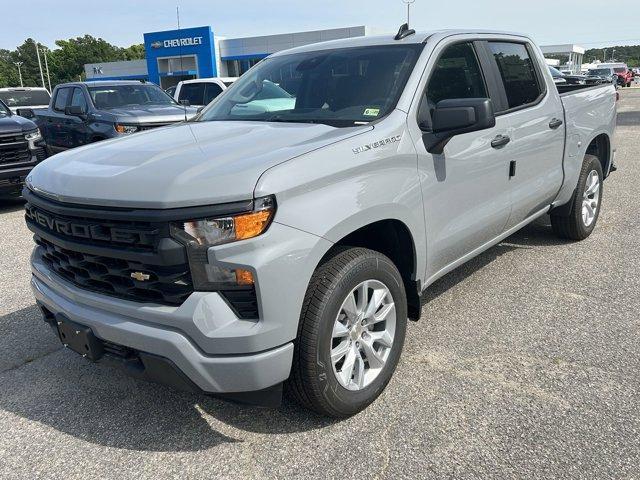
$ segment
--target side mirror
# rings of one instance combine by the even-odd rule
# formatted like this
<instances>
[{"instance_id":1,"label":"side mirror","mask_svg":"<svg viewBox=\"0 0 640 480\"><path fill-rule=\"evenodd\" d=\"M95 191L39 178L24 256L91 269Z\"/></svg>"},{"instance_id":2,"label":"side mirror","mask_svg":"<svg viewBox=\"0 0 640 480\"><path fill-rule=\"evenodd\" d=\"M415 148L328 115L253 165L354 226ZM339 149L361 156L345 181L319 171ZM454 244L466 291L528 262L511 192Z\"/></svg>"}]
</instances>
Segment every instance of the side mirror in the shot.
<instances>
[{"instance_id":1,"label":"side mirror","mask_svg":"<svg viewBox=\"0 0 640 480\"><path fill-rule=\"evenodd\" d=\"M84 117L85 115L84 109L80 106L75 105L77 106L69 106L65 107L65 114L71 116Z\"/></svg>"},{"instance_id":2,"label":"side mirror","mask_svg":"<svg viewBox=\"0 0 640 480\"><path fill-rule=\"evenodd\" d=\"M181 99L179 103L184 106L190 106L190 101L185 99L182 100Z\"/></svg>"},{"instance_id":3,"label":"side mirror","mask_svg":"<svg viewBox=\"0 0 640 480\"><path fill-rule=\"evenodd\" d=\"M491 128L495 126L495 116L491 100L487 98L471 98L467 99L448 99L438 102L431 116L430 122L425 115L430 114L421 108L418 119L420 127L424 130L423 139L426 148L429 153L440 154L450 139L457 135ZM426 126L430 126L427 131Z\"/></svg>"},{"instance_id":4,"label":"side mirror","mask_svg":"<svg viewBox=\"0 0 640 480\"><path fill-rule=\"evenodd\" d=\"M28 119L31 119L36 117L34 110L30 108L18 108L16 111L18 115Z\"/></svg>"}]
</instances>

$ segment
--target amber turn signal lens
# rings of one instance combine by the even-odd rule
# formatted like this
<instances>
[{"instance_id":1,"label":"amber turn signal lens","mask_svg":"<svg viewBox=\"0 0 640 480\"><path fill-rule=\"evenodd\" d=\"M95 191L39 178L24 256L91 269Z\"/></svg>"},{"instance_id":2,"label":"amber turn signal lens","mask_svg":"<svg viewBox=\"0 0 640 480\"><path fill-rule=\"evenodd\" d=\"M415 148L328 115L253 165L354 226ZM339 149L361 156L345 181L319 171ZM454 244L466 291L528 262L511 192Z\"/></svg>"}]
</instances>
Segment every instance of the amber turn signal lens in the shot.
<instances>
[{"instance_id":1,"label":"amber turn signal lens","mask_svg":"<svg viewBox=\"0 0 640 480\"><path fill-rule=\"evenodd\" d=\"M241 215L235 216L235 226L236 240L251 238L258 236L266 229L270 222L273 211L271 210L264 210Z\"/></svg>"},{"instance_id":2,"label":"amber turn signal lens","mask_svg":"<svg viewBox=\"0 0 640 480\"><path fill-rule=\"evenodd\" d=\"M252 272L246 270L240 269L236 269L235 274L236 272L236 281L238 285L252 285L254 284L254 280Z\"/></svg>"}]
</instances>

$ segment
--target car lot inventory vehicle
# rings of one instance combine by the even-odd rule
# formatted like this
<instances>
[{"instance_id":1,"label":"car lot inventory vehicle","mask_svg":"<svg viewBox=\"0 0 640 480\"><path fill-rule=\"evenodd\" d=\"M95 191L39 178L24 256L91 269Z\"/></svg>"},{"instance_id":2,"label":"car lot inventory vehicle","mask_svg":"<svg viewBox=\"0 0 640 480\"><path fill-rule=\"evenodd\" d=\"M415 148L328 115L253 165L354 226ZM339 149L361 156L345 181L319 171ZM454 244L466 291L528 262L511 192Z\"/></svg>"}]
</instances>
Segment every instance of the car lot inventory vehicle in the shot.
<instances>
[{"instance_id":1,"label":"car lot inventory vehicle","mask_svg":"<svg viewBox=\"0 0 640 480\"><path fill-rule=\"evenodd\" d=\"M598 68L612 68L616 74L618 78L617 80L619 85L623 87L630 87L633 80L633 73L629 69L627 65L623 63L602 63L598 65Z\"/></svg>"},{"instance_id":2,"label":"car lot inventory vehicle","mask_svg":"<svg viewBox=\"0 0 640 480\"><path fill-rule=\"evenodd\" d=\"M566 74L556 69L555 67L549 66L549 70L556 84L565 83L573 85L595 85L600 83L603 81L598 77L580 75Z\"/></svg>"},{"instance_id":3,"label":"car lot inventory vehicle","mask_svg":"<svg viewBox=\"0 0 640 480\"><path fill-rule=\"evenodd\" d=\"M26 221L37 243L32 256L32 287L45 319L69 348L92 360L115 359L137 376L205 392L267 403L278 401L284 387L298 402L325 415L344 417L362 410L382 392L398 364L409 319L418 320L425 291L434 281L542 215L550 214L554 232L565 239L584 240L594 229L601 209L604 178L613 170L616 94L613 85L555 85L540 51L527 36L481 31L412 32L404 25L396 36L363 37L315 44L276 53L256 65L190 122L62 153L36 167L28 179ZM286 103L277 89L269 108L259 107L274 84L287 93Z\"/></svg>"},{"instance_id":4,"label":"car lot inventory vehicle","mask_svg":"<svg viewBox=\"0 0 640 480\"><path fill-rule=\"evenodd\" d=\"M33 119L39 127L52 154L68 149L107 139L114 138L183 121L195 115L196 109L179 105L174 100L155 84L136 81L94 81L62 84L55 87L50 104L45 110L28 111L23 109L23 114Z\"/></svg>"},{"instance_id":5,"label":"car lot inventory vehicle","mask_svg":"<svg viewBox=\"0 0 640 480\"><path fill-rule=\"evenodd\" d=\"M238 77L213 77L211 78L202 78L191 80L185 80L178 83L173 95L176 100L180 103L185 103L192 106L201 107L207 105L231 85Z\"/></svg>"},{"instance_id":6,"label":"car lot inventory vehicle","mask_svg":"<svg viewBox=\"0 0 640 480\"><path fill-rule=\"evenodd\" d=\"M4 102L9 107L13 113L19 114L18 109L26 108L33 109L46 109L50 101L51 97L47 89L40 87L10 87L8 88L0 88L0 100Z\"/></svg>"},{"instance_id":7,"label":"car lot inventory vehicle","mask_svg":"<svg viewBox=\"0 0 640 480\"><path fill-rule=\"evenodd\" d=\"M4 102L0 99L0 198L20 196L26 176L35 165L46 158L46 148L40 132L34 123L29 120L14 114Z\"/></svg>"},{"instance_id":8,"label":"car lot inventory vehicle","mask_svg":"<svg viewBox=\"0 0 640 480\"><path fill-rule=\"evenodd\" d=\"M596 77L600 78L603 82L612 83L616 84L618 77L613 68L611 67L601 67L594 69L589 69L586 74L587 77Z\"/></svg>"}]
</instances>

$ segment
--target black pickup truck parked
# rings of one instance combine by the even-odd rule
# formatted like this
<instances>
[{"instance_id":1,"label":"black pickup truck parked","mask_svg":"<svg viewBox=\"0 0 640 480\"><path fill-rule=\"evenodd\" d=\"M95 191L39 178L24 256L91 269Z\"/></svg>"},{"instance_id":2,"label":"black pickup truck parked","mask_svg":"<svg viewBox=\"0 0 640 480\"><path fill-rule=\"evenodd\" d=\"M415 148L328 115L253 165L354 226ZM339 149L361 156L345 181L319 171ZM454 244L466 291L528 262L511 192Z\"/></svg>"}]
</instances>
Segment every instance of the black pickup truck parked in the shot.
<instances>
[{"instance_id":1,"label":"black pickup truck parked","mask_svg":"<svg viewBox=\"0 0 640 480\"><path fill-rule=\"evenodd\" d=\"M133 81L95 81L60 84L55 88L48 108L40 110L21 109L19 113L35 120L46 141L51 153L56 153L60 151L106 139L118 137L136 132L179 122L194 116L198 111L194 108L180 105L155 84Z\"/></svg>"},{"instance_id":2,"label":"black pickup truck parked","mask_svg":"<svg viewBox=\"0 0 640 480\"><path fill-rule=\"evenodd\" d=\"M36 125L31 121L20 116L13 114L7 105L0 100L0 198L19 196L26 177L35 165L46 158L47 154L44 141Z\"/></svg>"}]
</instances>

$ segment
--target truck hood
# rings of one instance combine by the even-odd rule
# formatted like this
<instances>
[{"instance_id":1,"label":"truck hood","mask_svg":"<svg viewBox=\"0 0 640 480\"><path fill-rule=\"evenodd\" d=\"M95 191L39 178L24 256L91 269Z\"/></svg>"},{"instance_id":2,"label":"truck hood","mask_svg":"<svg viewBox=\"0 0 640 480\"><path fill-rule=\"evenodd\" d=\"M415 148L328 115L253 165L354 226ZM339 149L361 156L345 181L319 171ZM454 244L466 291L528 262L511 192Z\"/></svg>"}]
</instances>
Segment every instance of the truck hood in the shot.
<instances>
[{"instance_id":1,"label":"truck hood","mask_svg":"<svg viewBox=\"0 0 640 480\"><path fill-rule=\"evenodd\" d=\"M149 106L138 106L126 108L120 108L105 110L104 111L114 116L117 122L132 124L161 123L171 123L185 121L185 110L187 119L190 119L197 114L197 108L174 105L151 105Z\"/></svg>"},{"instance_id":2,"label":"truck hood","mask_svg":"<svg viewBox=\"0 0 640 480\"><path fill-rule=\"evenodd\" d=\"M25 118L15 115L5 117L0 117L0 135L7 134L20 133L29 131L34 130L38 127L31 121Z\"/></svg>"},{"instance_id":3,"label":"truck hood","mask_svg":"<svg viewBox=\"0 0 640 480\"><path fill-rule=\"evenodd\" d=\"M243 121L216 122L191 122L134 134L128 137L109 140L67 151L51 157L34 168L26 182L32 190L64 202L109 206L140 208L171 208L214 204L252 199L255 186L261 174L268 168L321 147L370 130L371 126L340 128L317 124L272 123Z\"/></svg>"}]
</instances>

